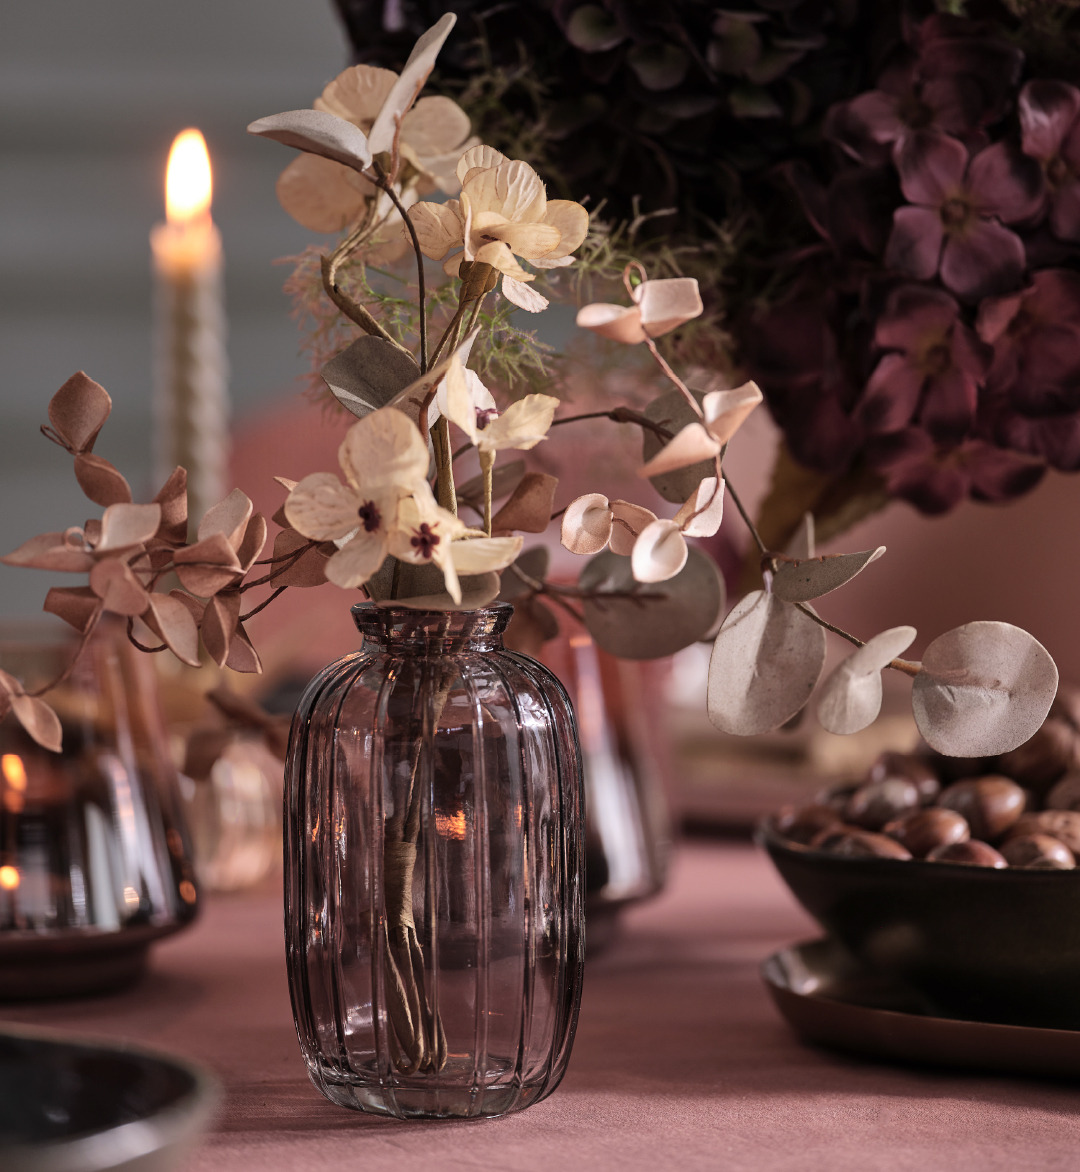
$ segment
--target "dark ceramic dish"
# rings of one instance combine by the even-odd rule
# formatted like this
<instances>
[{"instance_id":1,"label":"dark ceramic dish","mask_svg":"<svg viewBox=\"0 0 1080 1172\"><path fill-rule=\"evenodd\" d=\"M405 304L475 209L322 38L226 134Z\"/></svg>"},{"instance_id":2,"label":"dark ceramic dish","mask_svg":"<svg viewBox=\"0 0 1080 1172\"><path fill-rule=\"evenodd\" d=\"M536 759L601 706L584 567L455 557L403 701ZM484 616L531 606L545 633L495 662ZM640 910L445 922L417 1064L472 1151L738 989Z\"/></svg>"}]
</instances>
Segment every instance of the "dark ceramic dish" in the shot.
<instances>
[{"instance_id":1,"label":"dark ceramic dish","mask_svg":"<svg viewBox=\"0 0 1080 1172\"><path fill-rule=\"evenodd\" d=\"M0 1167L6 1172L162 1172L179 1167L211 1113L218 1095L214 1083L196 1067L181 1060L142 1049L71 1040L7 1026L0 1033Z\"/></svg>"},{"instance_id":2,"label":"dark ceramic dish","mask_svg":"<svg viewBox=\"0 0 1080 1172\"><path fill-rule=\"evenodd\" d=\"M1080 1078L1080 1031L1042 1028L942 1018L929 1013L922 997L867 970L834 940L825 939L798 945L770 956L762 966L762 977L779 1011L802 1039L868 1057L919 1064L1044 1077Z\"/></svg>"},{"instance_id":3,"label":"dark ceramic dish","mask_svg":"<svg viewBox=\"0 0 1080 1172\"><path fill-rule=\"evenodd\" d=\"M970 1020L1080 1030L1080 872L1009 869L1004 870L917 860L840 857L791 842L778 833L771 818L760 824L757 837L797 899L830 936L841 942L868 969L921 994L927 1011Z\"/></svg>"}]
</instances>

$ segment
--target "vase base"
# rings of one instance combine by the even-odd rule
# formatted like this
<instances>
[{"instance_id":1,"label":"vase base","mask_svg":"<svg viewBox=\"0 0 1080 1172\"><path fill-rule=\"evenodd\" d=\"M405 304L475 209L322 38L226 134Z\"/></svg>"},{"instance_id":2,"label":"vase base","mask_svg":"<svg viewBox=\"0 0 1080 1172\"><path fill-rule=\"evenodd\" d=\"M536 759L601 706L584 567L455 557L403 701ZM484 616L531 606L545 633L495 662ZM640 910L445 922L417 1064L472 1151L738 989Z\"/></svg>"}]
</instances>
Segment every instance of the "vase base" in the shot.
<instances>
[{"instance_id":1,"label":"vase base","mask_svg":"<svg viewBox=\"0 0 1080 1172\"><path fill-rule=\"evenodd\" d=\"M508 1067L489 1070L488 1076L496 1085L474 1085L472 1060L461 1059L455 1062L452 1056L438 1076L400 1076L392 1082L372 1068L369 1072L349 1073L320 1064L309 1063L309 1075L313 1083L326 1098L338 1105L367 1113L405 1119L494 1118L521 1110L537 1102L555 1088L549 1080L543 1079L528 1083L512 1082Z\"/></svg>"}]
</instances>

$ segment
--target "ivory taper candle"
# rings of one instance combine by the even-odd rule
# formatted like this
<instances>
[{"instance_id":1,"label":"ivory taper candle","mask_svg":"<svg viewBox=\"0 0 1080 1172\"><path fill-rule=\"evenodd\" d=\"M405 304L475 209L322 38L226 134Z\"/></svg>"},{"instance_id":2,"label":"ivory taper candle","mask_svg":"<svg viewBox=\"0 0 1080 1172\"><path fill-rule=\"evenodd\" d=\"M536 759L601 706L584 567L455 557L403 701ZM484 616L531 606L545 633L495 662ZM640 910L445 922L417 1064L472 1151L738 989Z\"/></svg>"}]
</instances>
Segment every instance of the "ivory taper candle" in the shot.
<instances>
[{"instance_id":1,"label":"ivory taper candle","mask_svg":"<svg viewBox=\"0 0 1080 1172\"><path fill-rule=\"evenodd\" d=\"M153 227L151 238L155 284L155 481L158 488L178 463L188 470L189 520L192 532L207 509L225 496L229 444L227 370L223 298L221 237L210 215L212 184L209 156L201 132L190 128L177 136L170 151L166 174L166 222Z\"/></svg>"}]
</instances>

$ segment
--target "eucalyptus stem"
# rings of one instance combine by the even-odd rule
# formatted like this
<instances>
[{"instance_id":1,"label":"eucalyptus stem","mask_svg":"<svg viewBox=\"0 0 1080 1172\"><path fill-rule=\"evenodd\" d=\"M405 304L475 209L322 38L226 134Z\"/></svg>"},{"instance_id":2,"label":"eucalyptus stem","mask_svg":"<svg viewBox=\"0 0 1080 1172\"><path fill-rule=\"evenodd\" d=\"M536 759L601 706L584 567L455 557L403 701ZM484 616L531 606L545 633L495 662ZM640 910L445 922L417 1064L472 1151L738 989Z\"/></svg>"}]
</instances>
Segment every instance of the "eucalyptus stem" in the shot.
<instances>
[{"instance_id":1,"label":"eucalyptus stem","mask_svg":"<svg viewBox=\"0 0 1080 1172\"><path fill-rule=\"evenodd\" d=\"M418 291L420 368L421 374L427 373L428 365L427 351L428 347L424 257L414 225L399 197L379 163L375 161L374 168L379 186L390 198L407 228L414 251L416 260Z\"/></svg>"},{"instance_id":2,"label":"eucalyptus stem","mask_svg":"<svg viewBox=\"0 0 1080 1172\"><path fill-rule=\"evenodd\" d=\"M480 451L479 456L483 478L484 504L483 512L485 532L489 538L492 534L493 477L495 461L495 452Z\"/></svg>"},{"instance_id":3,"label":"eucalyptus stem","mask_svg":"<svg viewBox=\"0 0 1080 1172\"><path fill-rule=\"evenodd\" d=\"M445 416L440 416L431 432L431 437L434 449L436 468L436 495L439 505L457 515L457 501L453 470L452 453L449 430L449 422Z\"/></svg>"}]
</instances>

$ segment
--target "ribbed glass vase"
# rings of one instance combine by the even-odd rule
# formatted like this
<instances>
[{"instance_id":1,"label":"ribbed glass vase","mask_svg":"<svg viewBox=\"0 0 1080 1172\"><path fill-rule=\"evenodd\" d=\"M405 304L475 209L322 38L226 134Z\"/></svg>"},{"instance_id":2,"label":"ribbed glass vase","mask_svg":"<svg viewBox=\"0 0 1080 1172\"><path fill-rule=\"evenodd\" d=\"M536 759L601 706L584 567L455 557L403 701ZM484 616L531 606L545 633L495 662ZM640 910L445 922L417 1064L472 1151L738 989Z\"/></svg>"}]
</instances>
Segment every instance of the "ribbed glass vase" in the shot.
<instances>
[{"instance_id":1,"label":"ribbed glass vase","mask_svg":"<svg viewBox=\"0 0 1080 1172\"><path fill-rule=\"evenodd\" d=\"M423 611L362 605L353 608L363 647L322 671L307 688L294 720L286 777L285 904L287 962L296 1027L312 1081L329 1099L344 1106L399 1117L493 1117L527 1107L553 1091L565 1071L575 1029L582 977L584 869L580 754L571 706L558 680L537 661L503 649L501 635L512 609L504 604L474 612Z\"/></svg>"}]
</instances>

